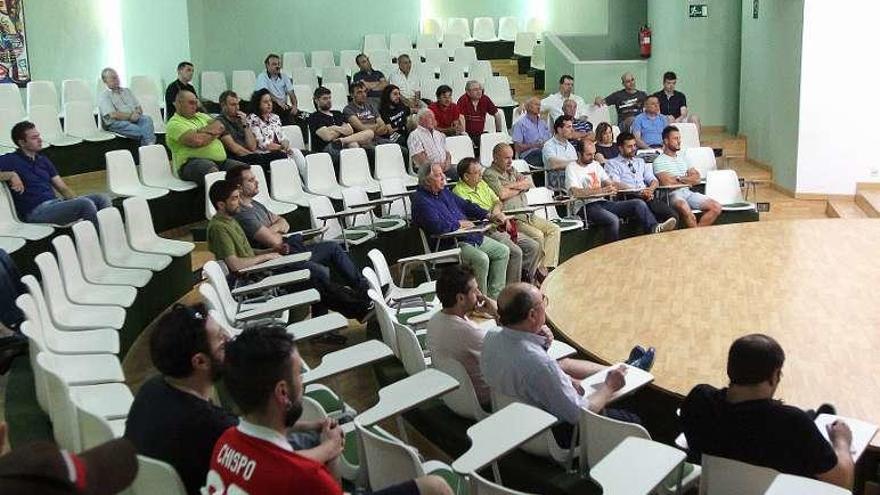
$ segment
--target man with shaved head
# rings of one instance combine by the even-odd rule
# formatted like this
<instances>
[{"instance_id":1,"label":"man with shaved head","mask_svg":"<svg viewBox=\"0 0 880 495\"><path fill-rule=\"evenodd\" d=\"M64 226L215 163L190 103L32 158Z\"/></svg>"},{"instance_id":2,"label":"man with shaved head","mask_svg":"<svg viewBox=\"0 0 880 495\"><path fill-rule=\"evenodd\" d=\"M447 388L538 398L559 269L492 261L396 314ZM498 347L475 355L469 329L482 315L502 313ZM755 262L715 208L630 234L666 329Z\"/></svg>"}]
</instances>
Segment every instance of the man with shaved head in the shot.
<instances>
[{"instance_id":1,"label":"man with shaved head","mask_svg":"<svg viewBox=\"0 0 880 495\"><path fill-rule=\"evenodd\" d=\"M536 287L525 283L508 285L501 293L497 301L498 322L501 326L489 332L484 339L480 363L481 372L490 389L505 396L540 408L556 416L562 421L552 429L558 443L569 446L574 425L578 423L582 407L597 413L605 410L607 415L629 421L638 420L632 414L605 408L613 393L625 386L625 366L609 371L603 385L587 397L579 382L583 379L605 369L602 365L588 361L568 358L556 361L546 352L554 336L546 324L546 312L549 301ZM653 362L653 351L633 359L631 364L647 370ZM640 349L636 348L631 356L637 354Z\"/></svg>"},{"instance_id":2,"label":"man with shaved head","mask_svg":"<svg viewBox=\"0 0 880 495\"><path fill-rule=\"evenodd\" d=\"M498 109L489 97L484 94L483 88L481 83L474 80L466 82L465 94L460 97L457 103L460 114L464 117L465 125L465 132L470 136L476 147L480 146L480 136L484 131L486 123L486 115L494 116L495 124L495 130L501 133L502 129L501 120L503 113L499 114Z\"/></svg>"},{"instance_id":3,"label":"man with shaved head","mask_svg":"<svg viewBox=\"0 0 880 495\"><path fill-rule=\"evenodd\" d=\"M552 137L549 128L540 115L541 107L541 102L538 98L533 96L525 104L525 114L515 122L512 131L512 138L515 150L519 158L524 160L534 167L543 168L542 149L544 143Z\"/></svg>"},{"instance_id":4,"label":"man with shaved head","mask_svg":"<svg viewBox=\"0 0 880 495\"><path fill-rule=\"evenodd\" d=\"M604 98L597 97L595 103L597 105L607 104L615 106L618 117L618 125L622 131L629 131L634 118L642 112L642 108L647 97L645 92L636 89L636 81L635 77L632 73L626 72L621 77L621 82L624 88L611 94Z\"/></svg>"},{"instance_id":5,"label":"man with shaved head","mask_svg":"<svg viewBox=\"0 0 880 495\"><path fill-rule=\"evenodd\" d=\"M641 149L658 148L663 146L662 133L665 128L668 124L668 118L660 113L659 99L655 96L649 96L645 102L644 111L635 118L632 124L631 133L635 136L637 145Z\"/></svg>"},{"instance_id":6,"label":"man with shaved head","mask_svg":"<svg viewBox=\"0 0 880 495\"><path fill-rule=\"evenodd\" d=\"M424 166L436 164L441 166L445 174L449 180L458 181L458 176L456 167L452 165L452 157L446 146L446 136L436 129L437 121L433 112L426 108L417 113L418 127L409 134L407 141L407 146L409 150L412 162L417 170Z\"/></svg>"}]
</instances>

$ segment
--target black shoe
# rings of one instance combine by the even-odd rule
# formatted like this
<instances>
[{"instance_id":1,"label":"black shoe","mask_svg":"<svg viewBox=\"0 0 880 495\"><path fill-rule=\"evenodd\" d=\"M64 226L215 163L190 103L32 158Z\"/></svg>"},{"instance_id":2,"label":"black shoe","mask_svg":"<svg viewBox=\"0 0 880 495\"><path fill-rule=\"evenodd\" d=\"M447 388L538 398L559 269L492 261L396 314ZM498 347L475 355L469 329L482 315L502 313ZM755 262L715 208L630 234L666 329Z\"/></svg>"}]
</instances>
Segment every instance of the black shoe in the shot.
<instances>
[{"instance_id":1,"label":"black shoe","mask_svg":"<svg viewBox=\"0 0 880 495\"><path fill-rule=\"evenodd\" d=\"M816 410L816 414L819 415L824 414L835 415L837 414L835 406L828 403L824 403Z\"/></svg>"},{"instance_id":2,"label":"black shoe","mask_svg":"<svg viewBox=\"0 0 880 495\"><path fill-rule=\"evenodd\" d=\"M343 345L347 343L347 337L343 336L337 331L332 331L317 337L314 340L319 343L334 345Z\"/></svg>"},{"instance_id":3,"label":"black shoe","mask_svg":"<svg viewBox=\"0 0 880 495\"><path fill-rule=\"evenodd\" d=\"M625 363L629 365L634 365L635 362L645 354L646 350L640 345L635 345L631 350L627 359Z\"/></svg>"},{"instance_id":4,"label":"black shoe","mask_svg":"<svg viewBox=\"0 0 880 495\"><path fill-rule=\"evenodd\" d=\"M8 350L19 350L22 352L26 351L28 347L28 338L22 334L18 333L14 333L11 335L0 338L0 352Z\"/></svg>"},{"instance_id":5,"label":"black shoe","mask_svg":"<svg viewBox=\"0 0 880 495\"><path fill-rule=\"evenodd\" d=\"M634 362L631 365L637 368L639 368L645 371L650 371L654 363L656 349L654 347L650 347L645 351L644 355L639 358Z\"/></svg>"}]
</instances>

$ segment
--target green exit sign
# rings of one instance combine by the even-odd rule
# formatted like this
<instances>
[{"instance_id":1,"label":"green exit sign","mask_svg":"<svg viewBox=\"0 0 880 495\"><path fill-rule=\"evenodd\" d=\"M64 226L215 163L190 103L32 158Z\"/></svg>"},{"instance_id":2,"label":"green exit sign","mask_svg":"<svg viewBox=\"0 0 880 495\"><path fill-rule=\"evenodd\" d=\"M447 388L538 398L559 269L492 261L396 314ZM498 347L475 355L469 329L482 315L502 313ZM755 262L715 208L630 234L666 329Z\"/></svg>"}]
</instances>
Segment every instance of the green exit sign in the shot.
<instances>
[{"instance_id":1,"label":"green exit sign","mask_svg":"<svg viewBox=\"0 0 880 495\"><path fill-rule=\"evenodd\" d=\"M688 8L689 17L693 18L698 17L708 17L708 4L690 4Z\"/></svg>"}]
</instances>

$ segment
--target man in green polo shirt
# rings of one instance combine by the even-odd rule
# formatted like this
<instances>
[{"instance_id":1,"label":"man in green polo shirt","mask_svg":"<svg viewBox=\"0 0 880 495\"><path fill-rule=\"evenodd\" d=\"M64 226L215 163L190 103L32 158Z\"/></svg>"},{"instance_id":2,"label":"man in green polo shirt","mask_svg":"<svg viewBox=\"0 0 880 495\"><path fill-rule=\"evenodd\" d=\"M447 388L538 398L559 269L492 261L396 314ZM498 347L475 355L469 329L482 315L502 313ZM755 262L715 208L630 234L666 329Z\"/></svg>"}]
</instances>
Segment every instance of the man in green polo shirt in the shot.
<instances>
[{"instance_id":1,"label":"man in green polo shirt","mask_svg":"<svg viewBox=\"0 0 880 495\"><path fill-rule=\"evenodd\" d=\"M459 181L453 189L453 193L469 201L490 212L490 218L497 224L497 228L486 232L489 237L506 245L510 251L506 277L507 284L518 282L524 277L528 280L533 280L539 263L543 256L541 248L535 240L522 233L517 233L512 224L517 222L503 213L500 199L482 178L483 168L477 159L470 157L466 157L460 161L457 167Z\"/></svg>"},{"instance_id":2,"label":"man in green polo shirt","mask_svg":"<svg viewBox=\"0 0 880 495\"><path fill-rule=\"evenodd\" d=\"M199 102L195 94L187 90L181 90L175 100L176 113L169 120L166 126L166 143L172 153L172 167L179 178L201 184L208 173L224 170L242 162L227 158L225 149L219 138L226 133L224 123L198 111Z\"/></svg>"}]
</instances>

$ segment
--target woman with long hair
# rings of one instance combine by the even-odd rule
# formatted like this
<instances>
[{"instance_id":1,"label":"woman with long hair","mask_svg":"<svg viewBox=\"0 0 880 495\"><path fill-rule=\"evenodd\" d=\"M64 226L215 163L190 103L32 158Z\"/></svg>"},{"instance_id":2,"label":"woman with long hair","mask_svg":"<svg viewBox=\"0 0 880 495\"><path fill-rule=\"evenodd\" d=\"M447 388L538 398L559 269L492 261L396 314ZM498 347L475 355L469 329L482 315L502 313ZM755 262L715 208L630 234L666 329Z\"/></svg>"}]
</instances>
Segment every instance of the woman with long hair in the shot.
<instances>
[{"instance_id":1,"label":"woman with long hair","mask_svg":"<svg viewBox=\"0 0 880 495\"><path fill-rule=\"evenodd\" d=\"M250 101L251 112L246 119L248 127L254 135L257 145L257 152L266 152L279 151L287 153L290 149L289 141L283 137L281 118L273 112L273 106L271 94L268 89L263 88L256 91L252 94Z\"/></svg>"}]
</instances>

